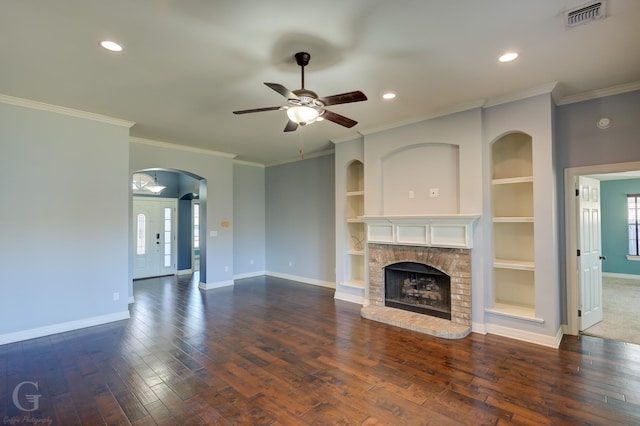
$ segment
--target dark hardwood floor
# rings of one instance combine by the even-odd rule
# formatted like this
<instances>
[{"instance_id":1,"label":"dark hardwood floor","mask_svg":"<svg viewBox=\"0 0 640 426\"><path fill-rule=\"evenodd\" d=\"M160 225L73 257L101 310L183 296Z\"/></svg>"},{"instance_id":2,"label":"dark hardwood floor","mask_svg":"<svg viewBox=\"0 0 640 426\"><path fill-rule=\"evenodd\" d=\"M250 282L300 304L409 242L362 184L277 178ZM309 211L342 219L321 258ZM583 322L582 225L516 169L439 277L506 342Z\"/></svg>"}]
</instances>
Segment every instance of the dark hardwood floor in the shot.
<instances>
[{"instance_id":1,"label":"dark hardwood floor","mask_svg":"<svg viewBox=\"0 0 640 426\"><path fill-rule=\"evenodd\" d=\"M311 425L528 424L640 424L640 346L588 337L565 336L559 351L491 335L473 334L462 340L444 340L362 319L357 305L334 300L332 290L264 276L236 281L236 287L202 292L191 278L166 277L135 282L131 320L0 346L0 418L4 424L48 424L67 425L132 424ZM41 394L36 411L21 411L13 402L14 389L25 380L39 385L24 384L19 393ZM34 404L22 399L21 408L32 408Z\"/></svg>"}]
</instances>

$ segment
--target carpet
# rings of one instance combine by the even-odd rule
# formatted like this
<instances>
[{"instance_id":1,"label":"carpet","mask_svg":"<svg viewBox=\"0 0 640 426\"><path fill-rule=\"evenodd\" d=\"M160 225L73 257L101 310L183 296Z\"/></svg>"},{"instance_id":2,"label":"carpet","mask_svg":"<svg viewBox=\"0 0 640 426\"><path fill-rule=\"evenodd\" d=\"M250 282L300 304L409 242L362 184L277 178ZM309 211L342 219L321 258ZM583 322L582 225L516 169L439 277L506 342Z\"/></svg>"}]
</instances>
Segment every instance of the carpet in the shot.
<instances>
[{"instance_id":1,"label":"carpet","mask_svg":"<svg viewBox=\"0 0 640 426\"><path fill-rule=\"evenodd\" d=\"M581 333L586 335L627 342L640 345L640 280L607 277L603 277L603 320Z\"/></svg>"}]
</instances>

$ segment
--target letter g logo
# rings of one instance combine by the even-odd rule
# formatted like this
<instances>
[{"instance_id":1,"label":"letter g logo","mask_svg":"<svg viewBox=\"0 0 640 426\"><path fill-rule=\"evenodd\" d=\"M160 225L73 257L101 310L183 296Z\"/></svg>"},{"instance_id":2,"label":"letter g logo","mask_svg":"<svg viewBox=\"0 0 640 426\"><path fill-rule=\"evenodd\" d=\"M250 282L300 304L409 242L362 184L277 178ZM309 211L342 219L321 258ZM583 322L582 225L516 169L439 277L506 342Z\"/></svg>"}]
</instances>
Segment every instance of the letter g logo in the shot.
<instances>
[{"instance_id":1,"label":"letter g logo","mask_svg":"<svg viewBox=\"0 0 640 426\"><path fill-rule=\"evenodd\" d=\"M34 386L36 391L39 391L38 382L25 381L18 384L13 390L12 399L15 406L22 411L29 412L37 410L39 407L39 398L43 395L35 394L25 395L26 400L31 403L33 408L24 408L20 402L19 394L20 390L23 386L28 384Z\"/></svg>"}]
</instances>

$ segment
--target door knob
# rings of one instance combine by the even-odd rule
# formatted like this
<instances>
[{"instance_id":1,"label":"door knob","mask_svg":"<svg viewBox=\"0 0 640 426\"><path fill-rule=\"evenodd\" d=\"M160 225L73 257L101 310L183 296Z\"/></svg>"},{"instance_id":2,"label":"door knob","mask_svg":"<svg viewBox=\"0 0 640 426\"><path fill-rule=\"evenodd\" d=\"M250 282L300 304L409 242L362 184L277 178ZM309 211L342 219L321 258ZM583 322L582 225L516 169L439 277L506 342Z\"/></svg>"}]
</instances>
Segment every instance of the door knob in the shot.
<instances>
[{"instance_id":1,"label":"door knob","mask_svg":"<svg viewBox=\"0 0 640 426\"><path fill-rule=\"evenodd\" d=\"M600 255L599 258L601 260L606 260L606 256L602 255Z\"/></svg>"}]
</instances>

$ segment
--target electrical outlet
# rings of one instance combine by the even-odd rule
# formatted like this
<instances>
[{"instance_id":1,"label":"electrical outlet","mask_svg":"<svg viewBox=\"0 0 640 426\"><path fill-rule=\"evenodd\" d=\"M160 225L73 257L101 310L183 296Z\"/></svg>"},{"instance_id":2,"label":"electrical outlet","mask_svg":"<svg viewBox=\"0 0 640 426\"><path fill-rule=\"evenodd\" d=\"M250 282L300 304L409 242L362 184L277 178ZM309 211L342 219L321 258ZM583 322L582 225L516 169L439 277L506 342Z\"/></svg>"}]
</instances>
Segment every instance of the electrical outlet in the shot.
<instances>
[{"instance_id":1,"label":"electrical outlet","mask_svg":"<svg viewBox=\"0 0 640 426\"><path fill-rule=\"evenodd\" d=\"M439 188L431 188L429 193L430 195L430 197L434 198L439 196Z\"/></svg>"},{"instance_id":2,"label":"electrical outlet","mask_svg":"<svg viewBox=\"0 0 640 426\"><path fill-rule=\"evenodd\" d=\"M252 258L250 261L251 266L252 265L254 264L254 260Z\"/></svg>"},{"instance_id":3,"label":"electrical outlet","mask_svg":"<svg viewBox=\"0 0 640 426\"><path fill-rule=\"evenodd\" d=\"M292 267L292 261L289 261L289 267Z\"/></svg>"},{"instance_id":4,"label":"electrical outlet","mask_svg":"<svg viewBox=\"0 0 640 426\"><path fill-rule=\"evenodd\" d=\"M113 301L118 301L120 297L119 294L119 292L114 292L113 295Z\"/></svg>"},{"instance_id":5,"label":"electrical outlet","mask_svg":"<svg viewBox=\"0 0 640 426\"><path fill-rule=\"evenodd\" d=\"M413 190L410 190L408 194L408 198L411 199L412 199L416 196L415 195Z\"/></svg>"},{"instance_id":6,"label":"electrical outlet","mask_svg":"<svg viewBox=\"0 0 640 426\"><path fill-rule=\"evenodd\" d=\"M225 266L224 271L227 272L229 271L229 267L227 266Z\"/></svg>"}]
</instances>

